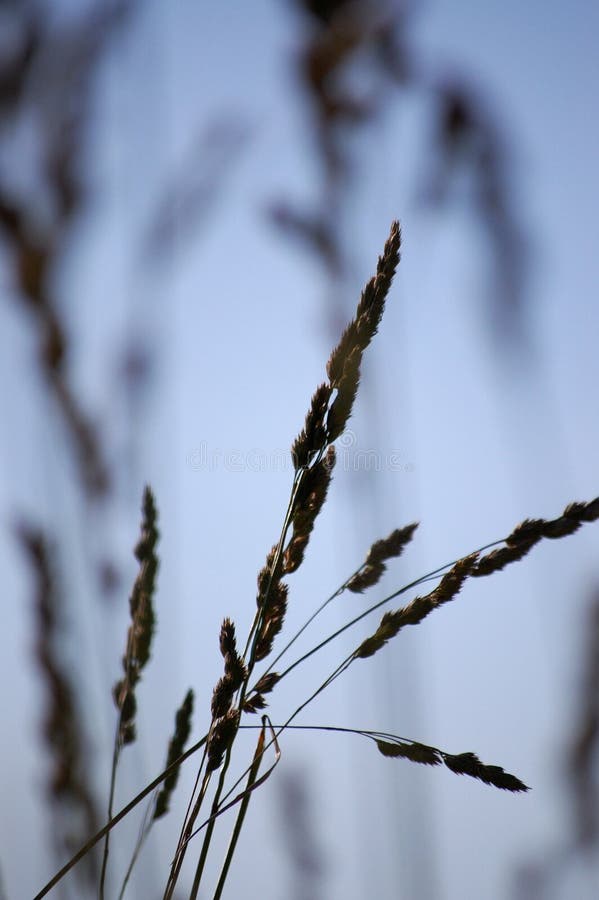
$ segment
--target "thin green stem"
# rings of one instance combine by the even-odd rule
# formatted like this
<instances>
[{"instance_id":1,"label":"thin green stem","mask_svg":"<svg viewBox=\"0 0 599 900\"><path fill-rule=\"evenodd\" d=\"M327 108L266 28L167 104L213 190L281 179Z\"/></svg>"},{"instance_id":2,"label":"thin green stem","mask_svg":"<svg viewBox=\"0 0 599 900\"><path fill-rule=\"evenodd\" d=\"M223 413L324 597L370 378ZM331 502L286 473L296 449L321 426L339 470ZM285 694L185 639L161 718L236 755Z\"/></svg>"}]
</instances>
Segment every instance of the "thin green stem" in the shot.
<instances>
[{"instance_id":1,"label":"thin green stem","mask_svg":"<svg viewBox=\"0 0 599 900\"><path fill-rule=\"evenodd\" d=\"M121 727L122 713L119 713L114 739L110 783L108 810L108 819L112 819L116 786L116 775L121 748L120 731ZM98 892L99 900L104 900L105 882L106 878L109 853L109 846L110 832L106 832L103 849L102 862Z\"/></svg>"},{"instance_id":2,"label":"thin green stem","mask_svg":"<svg viewBox=\"0 0 599 900\"><path fill-rule=\"evenodd\" d=\"M262 622L268 602L268 597L274 576L279 567L288 531L291 525L297 495L306 469L302 468L295 473L290 496L268 580L265 599L255 616L244 650L244 656L247 660L247 675L239 690L236 707L241 711L251 675L256 662L255 657ZM218 810L226 776L230 763L232 748L235 737L227 751L221 771L212 806L212 815L207 821L208 828L203 841L189 900L196 900L216 820L214 813ZM320 450L312 464L316 464L322 457L324 450ZM181 854L185 853L185 848L190 838L188 836L181 850ZM165 894L165 900L170 899Z\"/></svg>"},{"instance_id":3,"label":"thin green stem","mask_svg":"<svg viewBox=\"0 0 599 900\"><path fill-rule=\"evenodd\" d=\"M262 677L271 672L277 663L283 656L293 645L312 623L336 597L340 596L346 589L347 585L364 567L366 563L362 563L360 567L353 572L345 582L334 591L312 614L290 640L286 644L264 672Z\"/></svg>"},{"instance_id":4,"label":"thin green stem","mask_svg":"<svg viewBox=\"0 0 599 900\"><path fill-rule=\"evenodd\" d=\"M324 646L372 612L408 590L426 581L434 578L446 569L452 566L462 557L458 557L457 559L443 565L397 590L372 606L338 630L290 666L281 674L280 679ZM303 710L349 667L354 659L354 650L336 668L327 678L292 714L283 725L279 727L274 738L265 746L264 752L270 747L279 736ZM249 772L249 766L221 799L224 803ZM484 544L474 552L479 553L504 542L505 538ZM214 818L214 814L190 835L190 839L207 825Z\"/></svg>"},{"instance_id":5,"label":"thin green stem","mask_svg":"<svg viewBox=\"0 0 599 900\"><path fill-rule=\"evenodd\" d=\"M297 495L305 469L301 469L295 472L287 508L281 530L266 589L266 598L260 609L258 609L248 636L243 656L247 659L248 671L248 680L255 663L255 653L261 624L274 575L278 568L286 537L292 518Z\"/></svg>"},{"instance_id":6,"label":"thin green stem","mask_svg":"<svg viewBox=\"0 0 599 900\"><path fill-rule=\"evenodd\" d=\"M214 895L213 900L220 900L225 883L243 824L249 803L252 791L262 759L264 743L265 725L264 721L261 727L261 732L256 749L253 762L249 772L245 794L241 803L239 811L231 836L228 848Z\"/></svg>"},{"instance_id":7,"label":"thin green stem","mask_svg":"<svg viewBox=\"0 0 599 900\"><path fill-rule=\"evenodd\" d=\"M285 723L284 725L280 726L269 742L265 746L262 752L263 755L271 746L276 745L280 735L304 708L308 705L334 681L348 666L352 662L353 655L344 660L324 682L318 687L314 693L295 710ZM220 812L227 808L222 806L249 773L252 766L248 766L241 774L237 780L220 800L219 804L213 804L213 811L210 817L206 820L189 836L188 840L190 840L206 827L210 825L216 818ZM190 900L194 899L190 894Z\"/></svg>"},{"instance_id":8,"label":"thin green stem","mask_svg":"<svg viewBox=\"0 0 599 900\"><path fill-rule=\"evenodd\" d=\"M125 892L135 865L152 826L156 795L154 794L147 806L140 827L136 844L134 849L118 895L118 900L123 900Z\"/></svg>"},{"instance_id":9,"label":"thin green stem","mask_svg":"<svg viewBox=\"0 0 599 900\"><path fill-rule=\"evenodd\" d=\"M366 737L376 741L377 740L399 741L412 744L416 743L413 739L399 735L375 730L337 726L313 725L272 725L273 729L279 729L309 731L345 733L353 734ZM262 725L244 725L239 728L246 730L255 730L262 729ZM426 746L439 751L444 752L433 746L428 743Z\"/></svg>"},{"instance_id":10,"label":"thin green stem","mask_svg":"<svg viewBox=\"0 0 599 900\"><path fill-rule=\"evenodd\" d=\"M172 895L182 866L186 845L186 833L193 828L193 823L197 817L210 780L210 773L205 774L199 797L194 806L194 799L201 773L207 754L207 749L214 724L212 722L206 738L203 753L180 832L175 852L165 890L163 900L168 900Z\"/></svg>"},{"instance_id":11,"label":"thin green stem","mask_svg":"<svg viewBox=\"0 0 599 900\"><path fill-rule=\"evenodd\" d=\"M193 830L193 826L198 816L208 787L211 779L211 773L207 772L204 776L199 794L192 811L191 814L188 813L181 832L165 890L164 896L164 900L169 900L173 895L179 875L181 870L189 839L189 835Z\"/></svg>"},{"instance_id":12,"label":"thin green stem","mask_svg":"<svg viewBox=\"0 0 599 900\"><path fill-rule=\"evenodd\" d=\"M208 853L211 839L215 824L216 819L213 815L208 821L208 827L204 839L194 878L189 900L196 900ZM212 813L214 813L218 807L218 799L222 792L231 754L231 747L229 747L224 764L219 775L219 780L212 806Z\"/></svg>"},{"instance_id":13,"label":"thin green stem","mask_svg":"<svg viewBox=\"0 0 599 900\"><path fill-rule=\"evenodd\" d=\"M427 581L435 578L446 569L454 565L460 558L441 566L400 588L374 604L342 626L310 650L300 657L279 675L279 681L287 675L294 669L346 631L375 611L397 597ZM484 545L475 552L480 553L505 541L501 539Z\"/></svg>"},{"instance_id":14,"label":"thin green stem","mask_svg":"<svg viewBox=\"0 0 599 900\"><path fill-rule=\"evenodd\" d=\"M124 818L146 797L162 783L166 777L206 743L207 736L205 736L195 744L163 771L119 812L112 818L91 838L81 848L53 877L32 900L42 900L82 858Z\"/></svg>"}]
</instances>

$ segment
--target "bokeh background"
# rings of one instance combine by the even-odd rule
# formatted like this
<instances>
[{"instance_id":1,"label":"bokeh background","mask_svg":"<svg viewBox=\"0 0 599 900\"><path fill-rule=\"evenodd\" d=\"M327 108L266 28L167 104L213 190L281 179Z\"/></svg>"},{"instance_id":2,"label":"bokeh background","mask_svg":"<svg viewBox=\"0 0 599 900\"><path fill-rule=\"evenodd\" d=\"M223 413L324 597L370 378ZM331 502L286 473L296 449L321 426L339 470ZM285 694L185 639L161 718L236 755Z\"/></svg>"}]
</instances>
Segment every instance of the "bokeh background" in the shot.
<instances>
[{"instance_id":1,"label":"bokeh background","mask_svg":"<svg viewBox=\"0 0 599 900\"><path fill-rule=\"evenodd\" d=\"M355 413L342 440L333 486L301 570L290 578L289 635L356 568L372 541L413 520L421 523L413 542L370 596L343 596L301 640L304 651L390 590L509 532L525 516L555 518L568 502L597 496L598 270L597 233L599 132L594 101L599 84L599 9L592 3L357 2L143 3L40 2L4 3L0 11L1 400L0 561L3 577L0 869L5 898L32 897L66 857L65 834L76 840L89 824L74 800L49 794L53 760L42 730L49 704L48 678L39 658L45 635L72 691L79 722L80 771L102 820L105 810L115 715L110 695L124 647L143 485L153 485L161 529L157 632L152 659L139 690L138 741L122 755L117 806L126 801L162 768L175 709L190 685L196 693L195 738L207 728L212 687L222 672L217 630L226 614L244 635L255 609L255 577L280 530L292 477L290 450L328 356L376 264L393 218L403 223L403 257L379 334L368 350ZM457 600L397 639L376 658L357 663L297 721L384 730L503 766L531 786L530 794L513 796L440 770L384 758L359 737L298 731L284 736L279 769L253 799L226 896L317 898L593 898L599 895L595 809L597 745L597 530L590 524L572 537L539 545L524 561L491 578L469 582ZM378 623L376 614L296 670L271 697L270 718L281 722ZM129 895L159 898L194 775L193 759L185 766L172 813L154 829ZM59 602L55 628L40 622L34 569L23 538L41 532L48 544ZM114 832L110 866L114 897L137 833L135 820ZM71 873L54 895L86 897L85 875ZM227 829L215 843L211 873L219 872ZM243 738L237 764L242 771L256 738Z\"/></svg>"}]
</instances>

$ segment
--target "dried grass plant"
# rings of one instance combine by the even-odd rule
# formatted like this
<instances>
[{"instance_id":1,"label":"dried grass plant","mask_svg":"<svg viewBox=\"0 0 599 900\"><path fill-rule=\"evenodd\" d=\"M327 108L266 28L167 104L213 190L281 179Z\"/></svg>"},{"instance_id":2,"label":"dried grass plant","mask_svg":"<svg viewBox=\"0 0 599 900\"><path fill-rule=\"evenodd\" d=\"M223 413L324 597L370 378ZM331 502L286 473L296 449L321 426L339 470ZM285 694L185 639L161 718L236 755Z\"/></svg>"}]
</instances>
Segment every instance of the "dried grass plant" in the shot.
<instances>
[{"instance_id":1,"label":"dried grass plant","mask_svg":"<svg viewBox=\"0 0 599 900\"><path fill-rule=\"evenodd\" d=\"M570 503L556 519L526 519L502 540L491 542L446 565L437 567L384 597L364 602L362 611L332 633L322 635L311 649L294 659L291 652L297 638L322 610L346 591L361 595L375 588L386 568L403 553L416 534L417 523L404 524L372 545L363 562L307 619L297 633L283 637L288 603L293 601L289 578L301 565L332 482L335 464L335 443L347 427L359 386L362 356L377 333L400 258L401 228L394 221L374 275L362 292L355 314L330 356L326 368L327 379L316 388L303 426L291 448L294 470L289 499L280 531L258 575L255 613L248 634L240 642L234 621L224 618L218 640L223 672L203 706L204 736L188 747L194 698L190 689L176 715L174 732L167 751L165 769L120 811L114 812L115 787L121 753L135 739L136 687L149 660L156 617L153 600L158 568L158 514L151 489L144 492L141 536L135 551L140 567L130 598L131 622L127 634L122 673L113 690L117 711L107 822L36 895L36 900L47 895L100 840L105 848L97 895L106 896L110 861L109 836L113 828L147 798L148 804L118 897L125 897L130 875L153 823L167 813L181 764L193 757L197 775L169 870L164 873L163 899L170 900L180 888L184 864L193 858L194 873L189 898L222 896L252 795L271 777L296 729L315 729L308 724L293 724L301 712L349 668L384 650L405 626L419 624L441 606L455 600L467 581L491 575L526 556L540 541L560 539L599 518L599 500ZM384 757L440 767L514 794L529 791L523 781L500 766L481 761L474 752L453 753L396 734L359 728L341 728L333 724L317 729L368 739ZM326 647L334 660L333 640L356 624L407 594L403 606L386 610L368 638L358 641L353 651L332 666L329 676L278 724L262 713L260 725L254 718L268 706L269 696L281 682ZM206 885L206 868L216 829L226 826L222 815L229 810L233 817L226 854L215 885ZM258 730L255 752L239 778L230 773L241 729ZM40 541L25 535L24 543L44 567Z\"/></svg>"}]
</instances>

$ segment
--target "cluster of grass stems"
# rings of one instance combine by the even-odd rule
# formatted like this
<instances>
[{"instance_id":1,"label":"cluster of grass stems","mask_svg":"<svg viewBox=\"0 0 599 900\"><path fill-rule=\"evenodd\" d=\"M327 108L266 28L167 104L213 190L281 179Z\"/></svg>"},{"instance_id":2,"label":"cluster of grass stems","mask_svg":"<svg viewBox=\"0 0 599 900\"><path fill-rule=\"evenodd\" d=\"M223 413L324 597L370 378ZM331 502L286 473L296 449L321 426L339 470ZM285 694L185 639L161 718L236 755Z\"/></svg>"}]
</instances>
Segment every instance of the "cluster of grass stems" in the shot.
<instances>
[{"instance_id":1,"label":"cluster of grass stems","mask_svg":"<svg viewBox=\"0 0 599 900\"><path fill-rule=\"evenodd\" d=\"M283 628L288 600L287 577L299 568L332 480L335 463L335 441L344 433L359 386L362 355L377 332L399 259L401 238L399 224L394 221L374 276L363 290L355 314L327 362L327 379L315 390L303 427L291 448L295 473L280 533L258 575L255 615L241 650L233 621L225 617L219 636L224 672L212 691L209 726L203 737L188 748L195 695L189 690L177 712L164 770L119 812L114 811L118 763L123 749L136 738L136 687L149 660L155 627L154 596L158 566L157 548L158 536L156 503L149 487L144 490L141 535L135 551L140 569L130 596L130 621L122 663L123 671L112 692L118 710L110 782L107 822L37 894L35 900L43 897L100 842L104 842L97 897L106 897L111 830L139 804L148 800L141 828L117 897L124 897L134 865L155 821L167 814L181 765L191 757L199 757L195 782L164 887L163 900L173 898L186 857L194 853L195 868L189 899L194 900L205 886L206 864L215 828L224 812L235 811L226 854L211 897L218 900L222 895L253 792L267 781L280 760L283 734L298 728L348 733L371 741L382 755L431 766L443 765L453 772L510 792L526 792L528 788L520 779L496 765L485 764L472 752L454 754L398 735L361 729L292 724L299 714L351 666L379 652L405 626L418 624L438 607L454 599L467 579L487 576L524 557L540 540L561 538L599 517L599 497L587 503L571 503L558 518L525 520L508 535L433 570L377 600L295 660L289 654L299 636L327 606L345 592L362 593L376 586L391 559L398 558L415 534L417 523L405 524L371 546L363 562L309 617L296 634L289 637L273 658L275 642ZM426 591L412 596L403 606L384 612L377 627L334 667L326 679L282 723L274 724L264 712L268 697L280 681L360 621L400 597L423 587ZM254 755L236 781L230 774L233 749L240 730L253 728L259 731ZM262 712L260 725L253 717Z\"/></svg>"}]
</instances>

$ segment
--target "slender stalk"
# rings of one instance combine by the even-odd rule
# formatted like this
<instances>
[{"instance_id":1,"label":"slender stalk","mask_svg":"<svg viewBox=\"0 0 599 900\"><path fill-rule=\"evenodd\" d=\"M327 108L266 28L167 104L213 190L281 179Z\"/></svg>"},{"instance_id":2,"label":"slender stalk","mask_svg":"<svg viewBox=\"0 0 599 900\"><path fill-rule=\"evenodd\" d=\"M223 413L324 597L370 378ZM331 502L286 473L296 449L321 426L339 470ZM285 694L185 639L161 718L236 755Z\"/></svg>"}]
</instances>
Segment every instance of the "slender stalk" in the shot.
<instances>
[{"instance_id":1,"label":"slender stalk","mask_svg":"<svg viewBox=\"0 0 599 900\"><path fill-rule=\"evenodd\" d=\"M303 478L309 467L305 466L295 473L289 502L272 566L266 593L266 599L259 613L258 622L255 629L248 665L248 676L242 692L244 696L255 664L255 653L259 632L259 627L266 606L272 580L274 574L277 570L284 547L285 541L291 522L295 507L296 498ZM320 463L329 445L321 448L311 462L310 468Z\"/></svg>"},{"instance_id":2,"label":"slender stalk","mask_svg":"<svg viewBox=\"0 0 599 900\"><path fill-rule=\"evenodd\" d=\"M312 614L281 650L262 675L270 673L274 668L277 663L307 629L310 625L324 610L329 604L346 590L347 585L364 567L366 563L362 563L360 567L353 572L345 582L334 591Z\"/></svg>"},{"instance_id":3,"label":"slender stalk","mask_svg":"<svg viewBox=\"0 0 599 900\"><path fill-rule=\"evenodd\" d=\"M263 755L265 731L265 724L263 721L252 765L249 771L245 795L241 803L237 818L231 836L225 859L221 871L218 883L212 900L220 900L241 830L249 804L253 785L254 786Z\"/></svg>"},{"instance_id":4,"label":"slender stalk","mask_svg":"<svg viewBox=\"0 0 599 900\"><path fill-rule=\"evenodd\" d=\"M282 677L322 647L370 613L374 611L391 600L424 581L434 578L445 569L456 564L466 557L460 557L452 563L444 564L426 575L397 590L372 606L363 613L352 620L291 665L282 675ZM297 716L304 709L346 670L356 658L353 650L336 668L327 678L291 715L283 725L279 727L271 741L265 746L264 751L268 749ZM479 554L490 548L506 542L505 538L485 544L471 555ZM249 771L249 766L222 799L223 803L227 799L244 778ZM209 819L196 830L198 831L207 825Z\"/></svg>"},{"instance_id":5,"label":"slender stalk","mask_svg":"<svg viewBox=\"0 0 599 900\"><path fill-rule=\"evenodd\" d=\"M121 748L120 732L121 726L121 715L119 715L115 733L113 748L110 783L108 810L108 820L112 819L116 785L116 775ZM102 859L102 863L98 893L99 900L104 900L104 894L109 852L109 846L110 832L108 831L105 836Z\"/></svg>"},{"instance_id":6,"label":"slender stalk","mask_svg":"<svg viewBox=\"0 0 599 900\"><path fill-rule=\"evenodd\" d=\"M405 585L371 606L342 626L310 650L300 657L279 675L279 681L287 675L294 669L309 658L370 614L409 590L437 577L440 573L454 565L461 557L445 564ZM484 545L475 552L480 553L505 541L501 539ZM332 595L331 600L336 595Z\"/></svg>"},{"instance_id":7,"label":"slender stalk","mask_svg":"<svg viewBox=\"0 0 599 900\"><path fill-rule=\"evenodd\" d=\"M256 650L263 618L268 601L268 597L275 572L278 570L286 539L291 523L297 496L305 470L304 468L295 473L291 491L268 581L265 600L255 616L244 650L244 656L247 660L247 675L239 690L236 707L241 710L255 662ZM216 819L215 814L219 808L220 800L231 759L232 743L226 753L212 805L212 815L207 822L208 827L203 842L193 882L190 900L196 899L207 857ZM186 846L190 838L189 836L180 851L180 862L173 883L173 888L180 869ZM324 451L319 451L314 464L319 462ZM165 895L164 900L170 900L172 892ZM193 825L195 818L188 824ZM196 814L200 811L198 805Z\"/></svg>"},{"instance_id":8,"label":"slender stalk","mask_svg":"<svg viewBox=\"0 0 599 900\"><path fill-rule=\"evenodd\" d=\"M188 831L191 831L198 814L210 780L210 773L205 774L199 796L194 806L194 799L201 773L207 754L207 748L214 724L212 722L210 729L207 734L202 757L181 829L171 868L162 900L167 900L172 896L182 865L187 841L186 836Z\"/></svg>"},{"instance_id":9,"label":"slender stalk","mask_svg":"<svg viewBox=\"0 0 599 900\"><path fill-rule=\"evenodd\" d=\"M274 574L278 568L284 545L285 539L291 523L295 502L304 472L304 468L295 473L289 500L282 527L266 590L266 599L261 609L257 610L245 647L243 657L247 660L248 670L248 680L255 663L255 653L260 627Z\"/></svg>"},{"instance_id":10,"label":"slender stalk","mask_svg":"<svg viewBox=\"0 0 599 900\"><path fill-rule=\"evenodd\" d=\"M206 743L207 736L204 737L191 747L168 767L164 770L110 820L92 837L80 849L52 878L32 900L42 900L82 858L146 797L160 785L168 776L174 770Z\"/></svg>"},{"instance_id":11,"label":"slender stalk","mask_svg":"<svg viewBox=\"0 0 599 900\"><path fill-rule=\"evenodd\" d=\"M193 826L198 816L208 787L211 779L211 773L207 772L204 776L199 794L192 811L187 817L181 832L165 891L163 900L169 900L173 895L182 866L190 835L193 830Z\"/></svg>"},{"instance_id":12,"label":"slender stalk","mask_svg":"<svg viewBox=\"0 0 599 900\"><path fill-rule=\"evenodd\" d=\"M281 734L304 708L308 705L334 681L348 666L351 662L353 655L342 662L334 671L316 690L312 695L298 707L287 720L284 725L278 727L278 729L263 749L262 755L272 746L277 746L278 739ZM201 824L189 837L189 841L202 830L215 820L217 816L232 806L236 802L222 806L249 773L251 768L251 765L244 770L236 781L221 799L218 805L214 810L210 817ZM189 899L192 900L192 894Z\"/></svg>"},{"instance_id":13,"label":"slender stalk","mask_svg":"<svg viewBox=\"0 0 599 900\"><path fill-rule=\"evenodd\" d=\"M154 796L146 808L142 822L140 827L136 844L133 852L118 895L118 900L123 900L125 892L135 865L149 833L152 823L152 818L155 798Z\"/></svg>"},{"instance_id":14,"label":"slender stalk","mask_svg":"<svg viewBox=\"0 0 599 900\"><path fill-rule=\"evenodd\" d=\"M211 818L207 820L208 824L196 870L189 900L196 900L210 845L212 834L215 826L216 818L214 815L218 808L218 800L223 789L231 753L231 748L229 748L222 768L219 776L219 780L213 801Z\"/></svg>"}]
</instances>

